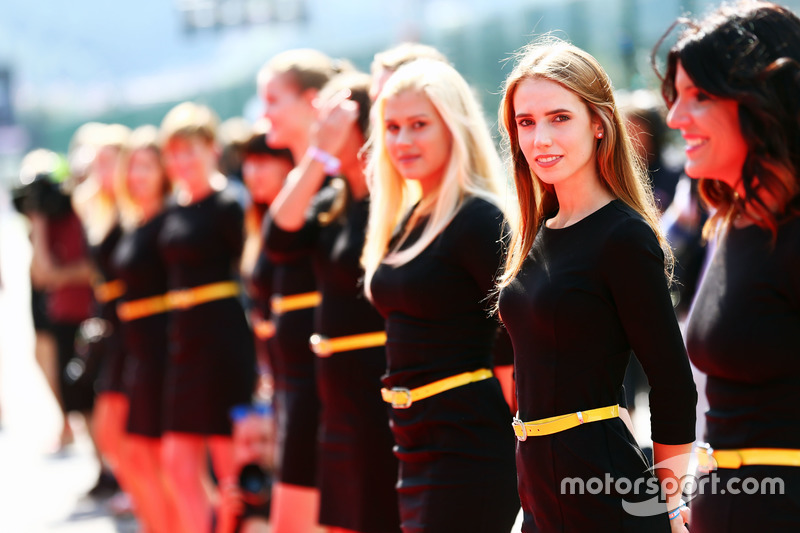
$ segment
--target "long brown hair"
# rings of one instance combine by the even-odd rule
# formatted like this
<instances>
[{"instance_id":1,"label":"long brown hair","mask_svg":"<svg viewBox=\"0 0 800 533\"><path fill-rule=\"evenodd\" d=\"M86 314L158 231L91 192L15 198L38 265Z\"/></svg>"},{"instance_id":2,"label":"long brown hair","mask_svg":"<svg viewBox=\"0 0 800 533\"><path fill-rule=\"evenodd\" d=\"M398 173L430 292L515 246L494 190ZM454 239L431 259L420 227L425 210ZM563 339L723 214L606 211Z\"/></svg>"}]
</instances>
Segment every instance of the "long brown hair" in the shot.
<instances>
[{"instance_id":1,"label":"long brown hair","mask_svg":"<svg viewBox=\"0 0 800 533\"><path fill-rule=\"evenodd\" d=\"M644 165L637 156L615 102L611 81L597 60L586 52L564 41L549 36L532 43L518 52L516 65L506 81L498 118L506 138L511 168L515 183L519 208L516 231L513 230L504 272L500 278L500 287L507 285L518 273L533 244L541 223L558 209L558 201L553 187L540 180L532 171L520 147L514 108L514 95L521 82L531 78L546 79L557 83L574 93L585 102L590 112L602 121L604 136L597 141L596 156L597 170L602 182L610 192L641 215L657 236L667 259L667 274L671 273L672 253L659 227L659 213L655 205Z\"/></svg>"}]
</instances>

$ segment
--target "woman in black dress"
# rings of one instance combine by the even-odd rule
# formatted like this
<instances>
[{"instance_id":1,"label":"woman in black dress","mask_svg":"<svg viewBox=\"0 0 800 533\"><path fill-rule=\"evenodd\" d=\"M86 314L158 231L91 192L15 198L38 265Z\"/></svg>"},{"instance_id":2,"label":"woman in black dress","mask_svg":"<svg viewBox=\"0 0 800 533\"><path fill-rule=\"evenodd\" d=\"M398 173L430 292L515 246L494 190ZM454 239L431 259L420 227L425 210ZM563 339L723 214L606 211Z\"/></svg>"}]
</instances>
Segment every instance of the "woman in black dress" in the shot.
<instances>
[{"instance_id":1,"label":"woman in black dress","mask_svg":"<svg viewBox=\"0 0 800 533\"><path fill-rule=\"evenodd\" d=\"M123 388L129 403L126 440L121 456L131 474L130 488L138 518L148 531L161 532L180 531L174 519L174 501L164 481L161 455L162 439L163 388L168 349L166 292L167 288L167 274L159 253L158 238L163 221L163 210L171 188L162 162L156 127L144 126L133 131L122 155L122 163L117 186L117 197L124 231L112 255L112 270L127 289L117 305L121 336L126 352Z\"/></svg>"},{"instance_id":2,"label":"woman in black dress","mask_svg":"<svg viewBox=\"0 0 800 533\"><path fill-rule=\"evenodd\" d=\"M271 523L274 533L310 533L316 527L319 503L319 493L316 487L317 426L320 408L315 379L315 357L308 344L309 337L313 332L313 312L320 300L310 259L307 254L300 254L290 261L286 259L272 271L272 321L275 328L271 354L275 386L276 421L278 426L277 481L273 488ZM265 116L270 122L269 142L271 147L289 149L296 163L301 160L309 147L309 132L318 112L314 103L319 91L338 70L336 62L321 52L307 49L285 51L275 56L263 67L258 76L259 92L265 104Z\"/></svg>"},{"instance_id":3,"label":"woman in black dress","mask_svg":"<svg viewBox=\"0 0 800 533\"><path fill-rule=\"evenodd\" d=\"M128 400L123 391L124 348L119 332L119 323L116 313L116 303L125 290L124 284L117 280L111 266L111 257L121 235L114 185L119 166L119 157L131 131L126 127L118 124L100 125L94 132L92 142L95 153L88 176L76 187L72 197L74 208L84 227L94 268L93 284L96 306L94 317L81 328L85 331L96 331L94 342L89 343L89 359L98 361L96 377L91 375L90 365L86 366L86 376L82 378L95 381L96 396L92 419L97 446L125 491L129 492L130 476L127 465L121 458L125 437L125 425L128 413Z\"/></svg>"},{"instance_id":4,"label":"woman in black dress","mask_svg":"<svg viewBox=\"0 0 800 533\"><path fill-rule=\"evenodd\" d=\"M800 392L800 183L800 18L785 8L767 2L747 2L720 8L700 22L690 22L669 53L662 91L670 108L668 125L680 130L686 141L686 173L699 180L699 191L714 212L705 229L717 237L717 246L690 313L687 332L687 347L693 363L707 375L706 447L699 449L699 463L712 473L698 480L699 491L692 503L692 532L800 531L800 416L796 409ZM768 479L780 481L780 490L772 493Z\"/></svg>"},{"instance_id":5,"label":"woman in black dress","mask_svg":"<svg viewBox=\"0 0 800 533\"><path fill-rule=\"evenodd\" d=\"M363 255L366 288L373 303L386 320L388 370L384 376L383 400L392 405L390 419L400 465L398 486L401 526L404 532L509 532L519 508L513 452L513 434L508 428L510 413L498 380L492 375L492 350L498 329L489 297L501 262L504 216L499 206L504 184L499 161L479 106L467 83L451 66L439 61L420 59L400 67L388 80L375 103L369 178L371 197L367 235Z\"/></svg>"},{"instance_id":6,"label":"woman in black dress","mask_svg":"<svg viewBox=\"0 0 800 533\"><path fill-rule=\"evenodd\" d=\"M313 347L317 357L317 384L322 408L321 413L318 464L318 485L320 492L320 523L333 532L387 533L400 531L395 486L397 479L397 462L392 453L393 441L388 422L388 410L380 395L380 378L386 367L384 320L365 297L361 285L363 274L359 260L363 246L369 205L368 191L360 151L368 134L370 105L369 92L370 76L358 73L346 73L333 78L320 94L321 115L312 130L310 149L297 167L298 176L283 188L270 210L272 222L267 229L266 247L270 258L277 263L287 251L290 257L302 251L312 254L317 284L323 298L315 313ZM340 170L331 172L315 154L339 161ZM337 176L320 190L327 173Z\"/></svg>"},{"instance_id":7,"label":"woman in black dress","mask_svg":"<svg viewBox=\"0 0 800 533\"><path fill-rule=\"evenodd\" d=\"M168 175L176 190L176 203L168 208L159 237L159 245L168 276L169 332L169 356L165 381L163 440L164 467L177 499L177 509L183 533L208 533L212 526L211 506L203 484L207 468L206 445L209 449L218 483L222 485L236 483L229 410L236 405L250 402L255 382L255 361L252 335L239 299L238 268L244 239L243 210L234 195L225 190L226 180L216 169L215 129L218 121L210 109L187 102L172 109L163 120L161 129L164 159ZM217 518L218 531L231 531L234 517L222 510Z\"/></svg>"},{"instance_id":8,"label":"woman in black dress","mask_svg":"<svg viewBox=\"0 0 800 533\"><path fill-rule=\"evenodd\" d=\"M665 243L660 234L657 211L641 165L635 163L632 146L613 96L610 80L593 56L562 41L535 43L523 51L507 82L499 116L508 137L520 213L500 286L499 309L513 343L519 413L513 424L518 439L517 460L524 532L580 531L684 531L678 480L685 474L694 433L696 392L665 278ZM650 401L656 475L652 471L619 412L623 378L632 350L640 361L651 385ZM664 483L666 502L660 497L659 482Z\"/></svg>"},{"instance_id":9,"label":"woman in black dress","mask_svg":"<svg viewBox=\"0 0 800 533\"><path fill-rule=\"evenodd\" d=\"M241 272L251 303L249 314L254 336L261 383L259 389L263 387L273 388L272 375L271 346L274 339L275 329L271 317L270 300L272 295L273 267L263 248L262 228L267 211L282 187L288 174L294 166L293 158L288 150L271 148L267 143L266 128L258 127L243 146L243 159L242 170L243 180L250 194L252 202L245 214L246 239L242 256Z\"/></svg>"}]
</instances>

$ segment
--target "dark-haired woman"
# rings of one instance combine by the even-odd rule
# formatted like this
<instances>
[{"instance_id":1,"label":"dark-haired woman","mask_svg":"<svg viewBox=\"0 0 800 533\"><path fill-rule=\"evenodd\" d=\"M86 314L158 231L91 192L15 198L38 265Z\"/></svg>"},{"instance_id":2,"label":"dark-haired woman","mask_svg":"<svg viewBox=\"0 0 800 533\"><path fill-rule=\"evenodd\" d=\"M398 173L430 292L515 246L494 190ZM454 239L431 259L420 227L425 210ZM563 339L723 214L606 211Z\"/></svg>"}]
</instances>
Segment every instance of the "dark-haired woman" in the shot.
<instances>
[{"instance_id":1,"label":"dark-haired woman","mask_svg":"<svg viewBox=\"0 0 800 533\"><path fill-rule=\"evenodd\" d=\"M274 340L275 328L271 318L270 299L272 295L273 273L273 265L268 259L263 248L262 228L267 211L282 187L288 174L294 166L291 152L285 149L274 149L267 144L267 135L263 130L253 133L242 148L242 178L250 194L252 201L245 215L245 224L246 236L241 265L242 277L248 289L248 295L251 299L250 317L256 343L256 353L262 380L271 378L274 364L271 358L271 345ZM262 382L260 386L270 386L269 382Z\"/></svg>"},{"instance_id":2,"label":"dark-haired woman","mask_svg":"<svg viewBox=\"0 0 800 533\"><path fill-rule=\"evenodd\" d=\"M320 442L318 459L320 499L320 524L339 532L386 533L400 531L395 486L397 479L397 462L392 453L393 439L389 428L387 408L380 395L381 377L386 368L384 320L362 293L360 260L369 208L369 198L360 151L366 139L369 122L369 75L348 72L332 79L320 94L322 109L319 120L312 129L311 146L298 166L298 176L282 190L271 210L272 222L268 229L266 244L270 257L279 262L283 253L295 254L304 250L312 254L317 284L323 298L315 314L313 344L317 359L317 381L321 404ZM327 174L338 176L320 190ZM325 163L338 162L339 170Z\"/></svg>"},{"instance_id":3,"label":"dark-haired woman","mask_svg":"<svg viewBox=\"0 0 800 533\"><path fill-rule=\"evenodd\" d=\"M800 188L800 19L788 9L766 2L743 2L721 7L699 22L689 22L669 54L662 89L669 108L668 125L680 130L686 142L686 173L700 180L700 193L714 211L705 229L718 237L718 246L699 289L689 319L687 337L688 352L695 365L707 374L706 446L699 449L699 462L714 478L698 480L703 489L692 503L692 532L797 531L800 527L800 415L796 407L800 401ZM780 480L780 489L771 494L768 480Z\"/></svg>"}]
</instances>

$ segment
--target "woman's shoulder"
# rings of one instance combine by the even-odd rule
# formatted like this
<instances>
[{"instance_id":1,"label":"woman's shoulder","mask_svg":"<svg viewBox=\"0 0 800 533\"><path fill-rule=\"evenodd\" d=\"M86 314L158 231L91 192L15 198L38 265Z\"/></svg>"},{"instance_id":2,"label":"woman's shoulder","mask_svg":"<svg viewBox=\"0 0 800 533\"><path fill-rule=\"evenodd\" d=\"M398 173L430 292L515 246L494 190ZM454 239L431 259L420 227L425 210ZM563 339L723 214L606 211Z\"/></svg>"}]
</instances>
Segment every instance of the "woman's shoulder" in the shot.
<instances>
[{"instance_id":1,"label":"woman's shoulder","mask_svg":"<svg viewBox=\"0 0 800 533\"><path fill-rule=\"evenodd\" d=\"M466 198L455 215L453 221L465 226L481 226L484 224L494 222L501 224L504 219L504 215L501 209L494 202L482 197L471 196Z\"/></svg>"},{"instance_id":2,"label":"woman's shoulder","mask_svg":"<svg viewBox=\"0 0 800 533\"><path fill-rule=\"evenodd\" d=\"M615 257L622 257L634 254L646 253L659 255L663 254L658 239L654 230L641 214L621 200L612 201L612 208L608 210L608 220L604 223L605 233L605 249Z\"/></svg>"}]
</instances>

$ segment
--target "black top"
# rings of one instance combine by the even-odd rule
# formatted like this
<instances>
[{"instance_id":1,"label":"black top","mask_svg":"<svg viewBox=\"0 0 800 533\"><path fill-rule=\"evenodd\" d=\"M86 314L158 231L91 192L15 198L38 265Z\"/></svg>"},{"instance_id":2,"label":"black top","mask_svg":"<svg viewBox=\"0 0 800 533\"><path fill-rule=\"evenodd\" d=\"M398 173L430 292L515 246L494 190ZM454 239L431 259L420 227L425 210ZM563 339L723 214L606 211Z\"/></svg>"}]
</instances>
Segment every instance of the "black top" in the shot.
<instances>
[{"instance_id":1,"label":"black top","mask_svg":"<svg viewBox=\"0 0 800 533\"><path fill-rule=\"evenodd\" d=\"M126 292L121 301L131 301L165 294L167 290L167 273L160 257L158 246L158 236L164 220L163 214L159 214L139 227L122 235L113 256L113 264L116 275L126 286ZM166 335L167 313L160 313L125 323L123 329L126 346L132 356L148 356L150 351L155 350L166 353L167 346Z\"/></svg>"},{"instance_id":2,"label":"black top","mask_svg":"<svg viewBox=\"0 0 800 533\"><path fill-rule=\"evenodd\" d=\"M231 429L228 411L233 406L250 400L255 381L255 364L252 334L239 300L233 296L171 311L169 321L169 364L165 385L165 431L180 431L189 433L230 435ZM239 202L225 189L187 206L172 205L167 209L159 239L161 255L166 267L169 290L178 290L237 279L244 238L243 224L244 214Z\"/></svg>"},{"instance_id":3,"label":"black top","mask_svg":"<svg viewBox=\"0 0 800 533\"><path fill-rule=\"evenodd\" d=\"M383 383L388 387L399 386L413 388L456 374L494 366L492 351L498 328L498 322L489 311L492 306L489 296L493 289L502 259L503 215L497 207L483 199L473 198L467 201L440 235L414 259L399 267L381 264L374 275L371 287L375 306L386 319L388 371ZM411 233L403 247L407 247L419 237L423 226L421 222Z\"/></svg>"},{"instance_id":4,"label":"black top","mask_svg":"<svg viewBox=\"0 0 800 533\"><path fill-rule=\"evenodd\" d=\"M274 223L270 225L266 240L266 246L270 258L277 263L282 263L304 253L312 254L316 281L323 296L322 303L316 308L314 321L316 332L328 337L335 337L384 330L384 319L366 298L360 281L363 276L360 261L369 206L368 197L356 202L351 200L341 219L329 225L322 225L317 220L318 214L328 211L336 193L334 189L327 187L319 192L310 208L308 222L298 232L287 232Z\"/></svg>"},{"instance_id":5,"label":"black top","mask_svg":"<svg viewBox=\"0 0 800 533\"><path fill-rule=\"evenodd\" d=\"M570 226L560 229L549 229L543 224L517 278L501 291L500 310L514 345L516 381L520 418L528 421L611 405L619 402L624 374L633 349L641 363L651 385L650 400L653 441L664 444L680 444L694 441L696 392L681 335L672 307L664 272L664 256L655 235L643 219L619 199Z\"/></svg>"},{"instance_id":6,"label":"black top","mask_svg":"<svg viewBox=\"0 0 800 533\"><path fill-rule=\"evenodd\" d=\"M191 288L211 283L234 279L238 274L238 263L244 243L243 222L244 216L242 208L231 194L226 191L216 192L197 202L187 206L174 205L169 208L160 239L164 259L168 266L168 284L173 289Z\"/></svg>"},{"instance_id":7,"label":"black top","mask_svg":"<svg viewBox=\"0 0 800 533\"><path fill-rule=\"evenodd\" d=\"M706 439L715 449L761 447L800 448L800 414L796 408L800 399L800 220L795 218L779 227L773 249L770 232L755 226L740 229L732 228L721 240L702 282L689 319L687 345L693 363L708 375L706 389L710 408L706 415Z\"/></svg>"},{"instance_id":8,"label":"black top","mask_svg":"<svg viewBox=\"0 0 800 533\"><path fill-rule=\"evenodd\" d=\"M124 358L126 349L123 345L121 336L119 332L119 322L116 311L117 299L104 302L97 300L95 314L106 321L106 326L109 330L103 343L92 349L100 349L103 353L103 362L97 387L99 391L122 392L123 388ZM122 228L116 223L113 227L99 244L90 247L90 255L100 275L100 283L116 281L116 273L113 267L112 257L122 235Z\"/></svg>"}]
</instances>

